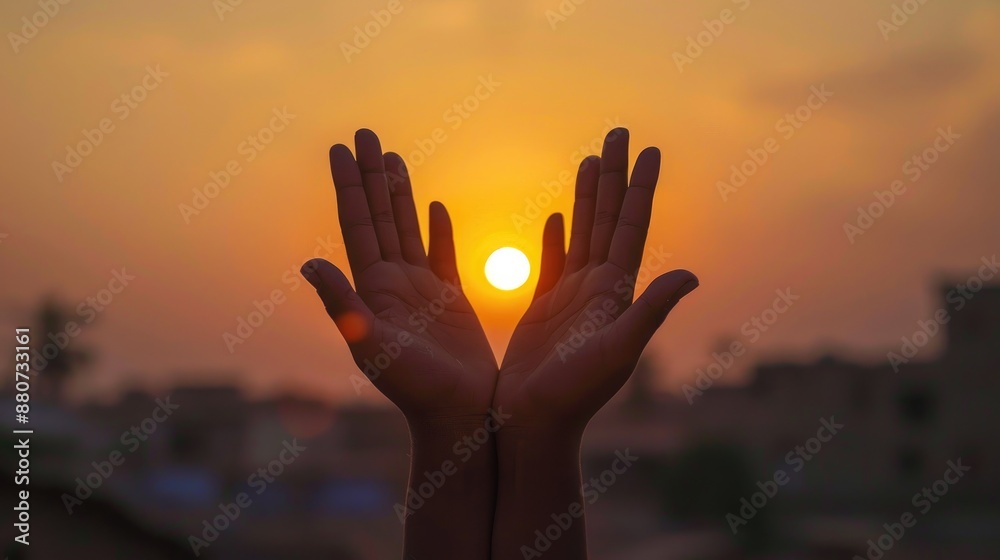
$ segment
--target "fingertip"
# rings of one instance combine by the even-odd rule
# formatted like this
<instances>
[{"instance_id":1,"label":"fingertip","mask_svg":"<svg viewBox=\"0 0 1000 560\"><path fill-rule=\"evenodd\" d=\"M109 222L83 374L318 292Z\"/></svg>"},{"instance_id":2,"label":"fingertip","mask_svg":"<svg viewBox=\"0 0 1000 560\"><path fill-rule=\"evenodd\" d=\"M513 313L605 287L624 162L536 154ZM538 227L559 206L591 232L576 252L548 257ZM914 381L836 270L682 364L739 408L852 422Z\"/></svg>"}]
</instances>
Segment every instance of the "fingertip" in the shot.
<instances>
[{"instance_id":1,"label":"fingertip","mask_svg":"<svg viewBox=\"0 0 1000 560\"><path fill-rule=\"evenodd\" d=\"M592 196L596 193L602 164L601 158L596 155L592 155L585 158L580 164L576 180L575 189L576 198L588 198Z\"/></svg>"},{"instance_id":2,"label":"fingertip","mask_svg":"<svg viewBox=\"0 0 1000 560\"><path fill-rule=\"evenodd\" d=\"M698 277L693 273L684 269L678 269L664 275L665 284L669 284L670 300L675 302L694 291L700 284Z\"/></svg>"},{"instance_id":3,"label":"fingertip","mask_svg":"<svg viewBox=\"0 0 1000 560\"><path fill-rule=\"evenodd\" d=\"M582 160L579 165L579 173L583 173L585 171L589 169L599 169L600 160L600 156L596 155L589 155Z\"/></svg>"},{"instance_id":4,"label":"fingertip","mask_svg":"<svg viewBox=\"0 0 1000 560\"><path fill-rule=\"evenodd\" d=\"M679 300L692 292L699 287L699 283L697 279L694 279L682 285L674 295L674 300Z\"/></svg>"},{"instance_id":5,"label":"fingertip","mask_svg":"<svg viewBox=\"0 0 1000 560\"><path fill-rule=\"evenodd\" d=\"M656 308L664 306L670 307L680 299L698 287L699 283L698 278L690 271L679 269L664 274L654 279L649 285L643 294L645 300L651 307Z\"/></svg>"},{"instance_id":6,"label":"fingertip","mask_svg":"<svg viewBox=\"0 0 1000 560\"><path fill-rule=\"evenodd\" d=\"M640 152L639 157L651 158L655 158L656 161L659 161L661 157L661 153L658 147L650 146L645 148Z\"/></svg>"},{"instance_id":7,"label":"fingertip","mask_svg":"<svg viewBox=\"0 0 1000 560\"><path fill-rule=\"evenodd\" d=\"M617 127L608 132L605 139L606 142L613 142L617 141L621 139L627 142L629 138L629 130L624 127Z\"/></svg>"},{"instance_id":8,"label":"fingertip","mask_svg":"<svg viewBox=\"0 0 1000 560\"><path fill-rule=\"evenodd\" d=\"M670 274L676 274L680 278L682 278L689 282L699 283L698 277L692 272L688 270L684 269L677 269Z\"/></svg>"},{"instance_id":9,"label":"fingertip","mask_svg":"<svg viewBox=\"0 0 1000 560\"><path fill-rule=\"evenodd\" d=\"M544 245L549 246L561 253L565 252L565 232L564 219L562 214L557 212L550 215L546 221L543 231L543 241Z\"/></svg>"},{"instance_id":10,"label":"fingertip","mask_svg":"<svg viewBox=\"0 0 1000 560\"><path fill-rule=\"evenodd\" d=\"M405 162L399 154L395 152L390 151L384 153L383 157L388 167L389 162L399 167L398 171L401 173L405 173L406 169Z\"/></svg>"},{"instance_id":11,"label":"fingertip","mask_svg":"<svg viewBox=\"0 0 1000 560\"><path fill-rule=\"evenodd\" d=\"M315 258L306 262L301 266L300 273L313 287L318 289L322 284L322 278L320 272L321 267L331 264L323 259Z\"/></svg>"},{"instance_id":12,"label":"fingertip","mask_svg":"<svg viewBox=\"0 0 1000 560\"><path fill-rule=\"evenodd\" d=\"M437 217L437 218L447 220L448 218L448 213L446 208L444 204L438 201L432 201L430 204L429 211L432 218Z\"/></svg>"},{"instance_id":13,"label":"fingertip","mask_svg":"<svg viewBox=\"0 0 1000 560\"><path fill-rule=\"evenodd\" d=\"M626 171L628 163L628 156L629 134L627 129L620 127L609 132L605 139L602 150L601 165L601 173L608 172Z\"/></svg>"},{"instance_id":14,"label":"fingertip","mask_svg":"<svg viewBox=\"0 0 1000 560\"><path fill-rule=\"evenodd\" d=\"M661 158L659 149L655 147L647 147L641 152L637 158L631 174L630 182L630 186L635 186L649 188L655 188L659 178L661 163Z\"/></svg>"},{"instance_id":15,"label":"fingertip","mask_svg":"<svg viewBox=\"0 0 1000 560\"><path fill-rule=\"evenodd\" d=\"M357 160L362 169L368 171L384 171L384 166L382 149L378 137L372 130L362 128L357 131L355 137L355 144L357 152Z\"/></svg>"},{"instance_id":16,"label":"fingertip","mask_svg":"<svg viewBox=\"0 0 1000 560\"><path fill-rule=\"evenodd\" d=\"M432 201L429 208L429 221L430 231L432 239L440 239L439 235L446 237L451 235L451 222L450 217L446 208L440 201Z\"/></svg>"},{"instance_id":17,"label":"fingertip","mask_svg":"<svg viewBox=\"0 0 1000 560\"><path fill-rule=\"evenodd\" d=\"M329 150L329 156L332 161L336 157L343 157L345 154L353 158L353 155L349 147L341 143L337 143L332 146Z\"/></svg>"}]
</instances>

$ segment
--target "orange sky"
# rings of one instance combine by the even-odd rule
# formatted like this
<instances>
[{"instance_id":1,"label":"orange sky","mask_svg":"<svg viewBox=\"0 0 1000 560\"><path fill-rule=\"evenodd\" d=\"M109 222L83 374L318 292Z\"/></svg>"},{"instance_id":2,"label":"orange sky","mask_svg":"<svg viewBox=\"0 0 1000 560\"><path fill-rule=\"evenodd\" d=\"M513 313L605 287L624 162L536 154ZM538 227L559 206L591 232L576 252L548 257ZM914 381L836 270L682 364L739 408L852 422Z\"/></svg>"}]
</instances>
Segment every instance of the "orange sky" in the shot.
<instances>
[{"instance_id":1,"label":"orange sky","mask_svg":"<svg viewBox=\"0 0 1000 560\"><path fill-rule=\"evenodd\" d=\"M290 279L323 239L341 242L326 155L329 144L350 141L356 128L369 127L409 162L422 219L431 200L442 200L454 216L462 277L499 353L534 284L507 295L488 286L481 271L488 253L503 244L521 248L537 263L543 219L514 220L534 200L547 213L572 209L571 187L550 197L543 184L561 181L612 124L630 127L634 155L645 145L660 146L665 159L647 250L671 254L653 273L683 267L698 273L702 287L677 308L648 351L662 368L664 387L688 381L722 339L745 340L741 325L770 306L776 289L790 288L801 298L751 349L725 381L739 381L739 371L768 356L808 357L832 349L878 360L936 308L930 289L943 270L965 276L984 257L996 253L1000 130L1000 6L990 1L927 2L894 31L877 24L892 17L893 2L852 0L834 3L728 0L675 3L585 1L555 18L560 1L284 2L246 0L229 11L210 1L160 4L114 1L70 2L31 34L37 2L18 0L0 6L8 44L2 77L4 112L0 257L4 325L21 320L42 294L55 293L72 309L104 288L122 266L136 277L78 338L101 349L102 361L74 393L97 398L125 386L160 387L173 381L235 379L254 391L303 386L319 394L354 398L346 349L309 288ZM898 178L909 188L866 233L849 242L842 226ZM288 299L231 355L222 337L276 288ZM777 150L737 191L721 197L718 184L770 138ZM914 183L902 165L931 145L941 126L961 135ZM229 184L195 215L178 209L229 166ZM834 94L795 129L785 119L823 85ZM67 173L67 147L101 135L100 142ZM679 56L700 33L704 46L678 68ZM366 27L378 33L366 43L355 36ZM329 259L347 267L339 245ZM255 144L246 138L271 125Z\"/></svg>"}]
</instances>

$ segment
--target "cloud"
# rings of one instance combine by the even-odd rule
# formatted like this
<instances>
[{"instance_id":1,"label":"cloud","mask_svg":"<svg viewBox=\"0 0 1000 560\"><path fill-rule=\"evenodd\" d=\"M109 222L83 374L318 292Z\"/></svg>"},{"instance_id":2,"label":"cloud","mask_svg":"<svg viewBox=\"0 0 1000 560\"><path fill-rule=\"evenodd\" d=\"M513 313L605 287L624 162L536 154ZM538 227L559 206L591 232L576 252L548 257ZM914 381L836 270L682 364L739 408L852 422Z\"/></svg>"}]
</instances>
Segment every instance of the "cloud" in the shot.
<instances>
[{"instance_id":1,"label":"cloud","mask_svg":"<svg viewBox=\"0 0 1000 560\"><path fill-rule=\"evenodd\" d=\"M984 56L977 50L952 45L913 49L874 61L870 61L826 75L814 75L792 81L786 79L751 90L750 97L755 102L783 107L794 106L801 102L804 90L811 84L825 83L838 94L838 105L862 110L885 109L939 97L968 83L984 68Z\"/></svg>"}]
</instances>

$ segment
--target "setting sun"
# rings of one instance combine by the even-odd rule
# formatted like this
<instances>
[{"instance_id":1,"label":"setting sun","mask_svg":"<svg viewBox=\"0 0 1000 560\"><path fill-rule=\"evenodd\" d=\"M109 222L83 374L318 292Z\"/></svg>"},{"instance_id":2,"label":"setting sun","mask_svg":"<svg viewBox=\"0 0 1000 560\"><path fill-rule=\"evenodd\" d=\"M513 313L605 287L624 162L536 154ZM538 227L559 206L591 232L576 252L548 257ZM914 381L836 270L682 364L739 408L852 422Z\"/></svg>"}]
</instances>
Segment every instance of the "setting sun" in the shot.
<instances>
[{"instance_id":1,"label":"setting sun","mask_svg":"<svg viewBox=\"0 0 1000 560\"><path fill-rule=\"evenodd\" d=\"M493 252L487 260L485 266L485 275L490 284L499 289L508 291L521 287L527 280L530 273L530 265L527 256L520 250L510 247L503 247Z\"/></svg>"}]
</instances>

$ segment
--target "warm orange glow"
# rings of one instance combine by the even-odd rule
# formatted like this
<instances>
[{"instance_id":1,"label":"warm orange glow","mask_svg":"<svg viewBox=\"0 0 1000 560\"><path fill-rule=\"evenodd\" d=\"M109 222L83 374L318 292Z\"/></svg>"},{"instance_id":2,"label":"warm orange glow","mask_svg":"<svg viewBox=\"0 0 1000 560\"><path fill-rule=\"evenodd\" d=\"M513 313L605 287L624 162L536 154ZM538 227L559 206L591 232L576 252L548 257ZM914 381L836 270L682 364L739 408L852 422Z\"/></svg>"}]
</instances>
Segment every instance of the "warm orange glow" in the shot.
<instances>
[{"instance_id":1,"label":"warm orange glow","mask_svg":"<svg viewBox=\"0 0 1000 560\"><path fill-rule=\"evenodd\" d=\"M315 255L329 260L350 276L327 159L331 143L352 144L355 129L369 127L408 163L425 243L429 202L443 201L452 217L461 282L499 353L533 294L545 217L560 211L570 225L576 167L613 125L630 127L633 158L644 146L657 145L664 156L646 252L671 255L647 276L687 267L704 280L698 295L679 307L649 348L652 355L668 356L673 381L690 380L720 337L733 336L778 287L792 286L810 295L797 318L772 329L754 350L813 348L818 340L847 347L893 345L914 320L932 271L962 269L997 250L982 231L995 231L995 164L1000 69L1000 5L988 0L927 4L887 41L876 22L892 17L891 4L858 0L802 5L732 2L409 2L363 49L346 59L343 48L386 2L188 2L164 4L98 0L70 4L13 55L1 78L9 133L2 136L4 203L0 226L5 301L32 302L45 293L59 294L71 309L107 282L112 269L124 267L138 278L83 335L112 363L94 375L116 376L213 368L244 371L264 386L276 379L322 384L333 394L356 395L345 374L315 380L316 363L342 373L355 365L297 269ZM842 226L901 174L902 163L931 142L942 125L964 135L871 231L851 245ZM724 202L716 185L775 132L775 122L807 100L811 88L825 83L836 95L775 152ZM499 291L483 275L487 258L498 247L517 247L532 265L522 288ZM724 5L738 11L738 18L680 71L674 58ZM277 289L285 297L265 323L231 353L221 337ZM38 2L5 2L0 7L4 30L18 33ZM52 163L67 161L67 148L101 136L80 163L57 177ZM143 84L149 66L167 75L148 80L134 107L117 101ZM810 275L803 272L818 256L843 268ZM348 317L339 321L347 337L362 336L364 326ZM576 8L563 22L546 16L563 4ZM934 242L916 243L931 224ZM216 3L236 6L220 16Z\"/></svg>"}]
</instances>

